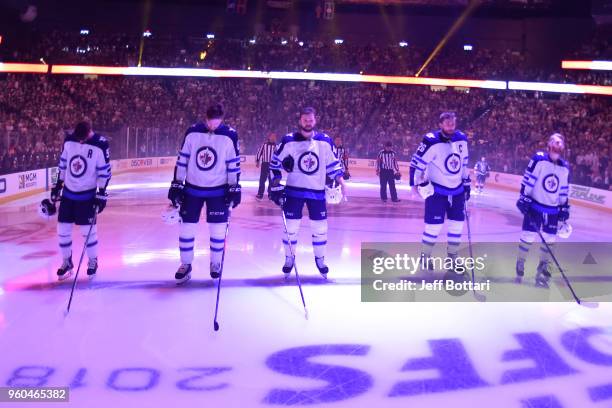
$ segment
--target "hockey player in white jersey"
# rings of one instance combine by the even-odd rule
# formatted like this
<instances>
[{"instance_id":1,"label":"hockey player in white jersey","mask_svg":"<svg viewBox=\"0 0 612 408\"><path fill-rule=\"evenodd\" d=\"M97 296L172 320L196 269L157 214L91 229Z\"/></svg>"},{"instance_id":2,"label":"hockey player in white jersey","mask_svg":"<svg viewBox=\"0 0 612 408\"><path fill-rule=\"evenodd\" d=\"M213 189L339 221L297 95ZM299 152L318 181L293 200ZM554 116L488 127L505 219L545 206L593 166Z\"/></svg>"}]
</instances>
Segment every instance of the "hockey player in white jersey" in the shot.
<instances>
[{"instance_id":1,"label":"hockey player in white jersey","mask_svg":"<svg viewBox=\"0 0 612 408\"><path fill-rule=\"evenodd\" d=\"M531 246L535 240L538 230L542 230L542 236L551 249L556 239L558 223L564 223L569 219L570 209L568 198L570 172L568 164L562 157L565 147L565 139L561 134L555 133L549 137L546 152L540 151L533 156L526 169L521 184L520 198L517 202L517 207L524 216L516 265L516 273L519 279L523 277L525 261ZM540 253L540 260L537 268L536 283L544 283L551 276L548 269L550 258L550 254L546 245L542 243Z\"/></svg>"},{"instance_id":2,"label":"hockey player in white jersey","mask_svg":"<svg viewBox=\"0 0 612 408\"><path fill-rule=\"evenodd\" d=\"M88 262L87 275L91 278L95 276L98 268L98 249L97 226L93 225L95 212L100 213L105 209L107 198L106 189L111 177L111 170L109 148L106 138L92 131L91 126L88 122L80 122L75 127L73 133L66 136L58 165L59 173L57 181L51 190L51 202L60 201L57 230L63 262L57 272L58 280L64 280L71 275L74 267L72 259L72 224L78 225L82 235L86 238L91 225L91 231L87 245Z\"/></svg>"},{"instance_id":3,"label":"hockey player in white jersey","mask_svg":"<svg viewBox=\"0 0 612 408\"><path fill-rule=\"evenodd\" d=\"M229 206L236 207L241 203L241 189L239 184L240 162L237 131L223 123L223 106L216 104L207 109L205 122L195 124L187 130L177 160L172 183L167 197L175 207L180 206L180 214L182 221L179 227L179 245L181 264L174 276L178 285L190 280L194 255L196 227L199 221L202 208L206 203L206 220L208 224L210 236L210 275L213 279L220 278L222 255L224 250L226 226L228 219Z\"/></svg>"},{"instance_id":4,"label":"hockey player in white jersey","mask_svg":"<svg viewBox=\"0 0 612 408\"><path fill-rule=\"evenodd\" d=\"M288 276L294 266L295 260L291 252L290 244L295 247L303 211L304 203L308 210L312 234L312 242L316 265L322 276L326 277L329 269L325 262L328 226L325 193L326 176L335 181L340 185L343 195L347 195L343 177L342 164L333 151L333 143L327 135L314 130L316 123L315 112L314 108L305 108L300 111L299 124L299 131L284 136L273 157L270 166L272 177L271 199L277 204L281 206L285 214L287 225L287 235L283 239L286 258L282 271ZM286 185L282 186L280 182L282 177L281 168L288 172Z\"/></svg>"},{"instance_id":5,"label":"hockey player in white jersey","mask_svg":"<svg viewBox=\"0 0 612 408\"><path fill-rule=\"evenodd\" d=\"M446 218L448 218L447 227L447 253L450 258L456 258L461 239L465 215L465 203L470 197L470 182L468 164L469 157L468 150L468 141L466 135L456 129L456 118L453 112L445 112L440 115L439 120L440 129L426 134L412 158L410 165L410 184L417 187L418 192L425 201L424 230L422 237L422 257L425 268L431 270L431 266L428 261Z\"/></svg>"}]
</instances>

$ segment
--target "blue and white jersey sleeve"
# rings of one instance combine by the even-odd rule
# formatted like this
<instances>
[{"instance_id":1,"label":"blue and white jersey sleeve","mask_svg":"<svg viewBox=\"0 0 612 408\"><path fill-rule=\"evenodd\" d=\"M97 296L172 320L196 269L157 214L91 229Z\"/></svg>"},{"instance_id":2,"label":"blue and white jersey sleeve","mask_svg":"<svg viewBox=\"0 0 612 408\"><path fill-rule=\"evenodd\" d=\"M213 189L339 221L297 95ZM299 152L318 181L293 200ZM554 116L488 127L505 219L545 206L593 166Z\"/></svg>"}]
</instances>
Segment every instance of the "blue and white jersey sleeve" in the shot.
<instances>
[{"instance_id":1,"label":"blue and white jersey sleeve","mask_svg":"<svg viewBox=\"0 0 612 408\"><path fill-rule=\"evenodd\" d=\"M239 176L241 172L240 163L240 157L238 145L238 138L237 134L234 130L230 128L231 134L228 141L226 141L225 156L225 161L227 176L228 184L233 185L238 184Z\"/></svg>"},{"instance_id":2,"label":"blue and white jersey sleeve","mask_svg":"<svg viewBox=\"0 0 612 408\"><path fill-rule=\"evenodd\" d=\"M68 161L67 155L67 151L65 147L65 143L64 143L58 164L58 168L59 172L58 177L59 180L63 181L65 180Z\"/></svg>"},{"instance_id":3,"label":"blue and white jersey sleeve","mask_svg":"<svg viewBox=\"0 0 612 408\"><path fill-rule=\"evenodd\" d=\"M187 169L191 155L191 145L189 137L190 134L188 130L184 138L183 143L178 153L177 160L175 168L175 172L174 179L181 182L184 182L187 176Z\"/></svg>"},{"instance_id":4,"label":"blue and white jersey sleeve","mask_svg":"<svg viewBox=\"0 0 612 408\"><path fill-rule=\"evenodd\" d=\"M99 189L106 189L110 181L111 175L110 153L109 149L108 142L105 137L99 136L99 143L101 148L102 154L97 156L96 170L97 172L97 185Z\"/></svg>"},{"instance_id":5,"label":"blue and white jersey sleeve","mask_svg":"<svg viewBox=\"0 0 612 408\"><path fill-rule=\"evenodd\" d=\"M282 175L281 171L282 167L282 162L288 155L288 149L285 148L288 142L294 139L290 133L282 138L280 142L272 155L269 167L272 180L282 180Z\"/></svg>"},{"instance_id":6,"label":"blue and white jersey sleeve","mask_svg":"<svg viewBox=\"0 0 612 408\"><path fill-rule=\"evenodd\" d=\"M540 157L543 156L543 152L538 152L530 161L526 169L525 170L523 178L521 182L521 194L531 197L536 184L540 177L540 171L543 167L537 165L541 159Z\"/></svg>"},{"instance_id":7,"label":"blue and white jersey sleeve","mask_svg":"<svg viewBox=\"0 0 612 408\"><path fill-rule=\"evenodd\" d=\"M427 133L413 155L410 164L410 185L418 185L428 181L427 170L428 165L436 158L436 154L435 149L431 148L437 143L437 136L433 133Z\"/></svg>"},{"instance_id":8,"label":"blue and white jersey sleeve","mask_svg":"<svg viewBox=\"0 0 612 408\"><path fill-rule=\"evenodd\" d=\"M337 154L334 150L336 150L330 144L328 149L324 144L324 149L326 152L326 156L327 156L325 161L326 165L326 176L333 180L337 177L343 175L343 168L342 163Z\"/></svg>"}]
</instances>

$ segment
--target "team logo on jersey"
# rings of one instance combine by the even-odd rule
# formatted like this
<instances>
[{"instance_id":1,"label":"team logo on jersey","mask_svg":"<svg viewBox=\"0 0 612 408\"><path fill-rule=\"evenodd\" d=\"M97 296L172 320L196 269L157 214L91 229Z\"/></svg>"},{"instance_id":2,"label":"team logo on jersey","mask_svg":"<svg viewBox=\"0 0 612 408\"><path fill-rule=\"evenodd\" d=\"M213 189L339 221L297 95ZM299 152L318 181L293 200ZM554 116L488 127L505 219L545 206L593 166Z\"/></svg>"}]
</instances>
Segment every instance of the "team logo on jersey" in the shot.
<instances>
[{"instance_id":1,"label":"team logo on jersey","mask_svg":"<svg viewBox=\"0 0 612 408\"><path fill-rule=\"evenodd\" d=\"M71 158L69 163L69 167L71 175L78 178L83 176L87 170L87 162L84 157L80 155L76 155Z\"/></svg>"},{"instance_id":2,"label":"team logo on jersey","mask_svg":"<svg viewBox=\"0 0 612 408\"><path fill-rule=\"evenodd\" d=\"M317 172L319 168L319 157L313 152L309 151L304 153L299 157L298 164L299 169L305 174L311 175Z\"/></svg>"},{"instance_id":3,"label":"team logo on jersey","mask_svg":"<svg viewBox=\"0 0 612 408\"><path fill-rule=\"evenodd\" d=\"M554 174L550 174L543 178L543 188L549 193L555 193L558 191L559 187L559 178Z\"/></svg>"},{"instance_id":4,"label":"team logo on jersey","mask_svg":"<svg viewBox=\"0 0 612 408\"><path fill-rule=\"evenodd\" d=\"M196 164L199 169L203 171L207 171L213 168L217 161L217 154L213 147L205 146L200 148L197 152L196 157Z\"/></svg>"},{"instance_id":5,"label":"team logo on jersey","mask_svg":"<svg viewBox=\"0 0 612 408\"><path fill-rule=\"evenodd\" d=\"M452 174L457 174L460 172L461 168L461 157L456 153L452 153L446 158L445 162L445 166L447 171Z\"/></svg>"}]
</instances>

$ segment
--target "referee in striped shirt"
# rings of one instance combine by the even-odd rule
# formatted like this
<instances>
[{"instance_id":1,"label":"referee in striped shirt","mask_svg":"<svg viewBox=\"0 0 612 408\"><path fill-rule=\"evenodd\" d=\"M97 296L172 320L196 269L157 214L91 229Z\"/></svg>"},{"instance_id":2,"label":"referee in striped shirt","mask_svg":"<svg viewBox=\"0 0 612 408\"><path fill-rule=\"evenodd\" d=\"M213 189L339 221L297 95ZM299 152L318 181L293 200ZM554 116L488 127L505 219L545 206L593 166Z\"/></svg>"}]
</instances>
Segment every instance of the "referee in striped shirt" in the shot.
<instances>
[{"instance_id":1,"label":"referee in striped shirt","mask_svg":"<svg viewBox=\"0 0 612 408\"><path fill-rule=\"evenodd\" d=\"M395 180L400 178L399 166L395 156L395 152L392 149L392 142L386 142L384 149L379 152L376 163L376 173L380 181L380 197L383 202L387 202L387 185L388 183L392 202L399 202L395 185Z\"/></svg>"},{"instance_id":2,"label":"referee in striped shirt","mask_svg":"<svg viewBox=\"0 0 612 408\"><path fill-rule=\"evenodd\" d=\"M255 199L262 200L265 188L266 180L268 180L268 194L271 182L270 175L269 166L271 159L276 147L276 133L270 133L267 141L261 145L256 155L256 167L260 168L259 189Z\"/></svg>"}]
</instances>

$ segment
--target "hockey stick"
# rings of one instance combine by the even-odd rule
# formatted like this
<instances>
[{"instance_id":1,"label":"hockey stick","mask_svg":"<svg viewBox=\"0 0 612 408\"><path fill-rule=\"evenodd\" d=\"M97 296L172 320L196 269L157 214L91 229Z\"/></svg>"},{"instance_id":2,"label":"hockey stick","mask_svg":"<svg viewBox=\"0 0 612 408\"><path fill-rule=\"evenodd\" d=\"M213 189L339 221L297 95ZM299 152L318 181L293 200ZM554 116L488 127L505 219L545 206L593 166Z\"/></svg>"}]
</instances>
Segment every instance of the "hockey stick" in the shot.
<instances>
[{"instance_id":1,"label":"hockey stick","mask_svg":"<svg viewBox=\"0 0 612 408\"><path fill-rule=\"evenodd\" d=\"M467 209L467 200L464 204L464 212L466 220L467 229L468 237L468 243L470 258L474 261L473 249L472 245L471 232L469 216ZM475 269L472 261L471 276L472 274L472 289L474 297L477 301L482 302L486 302L486 296L480 293L475 291Z\"/></svg>"},{"instance_id":2,"label":"hockey stick","mask_svg":"<svg viewBox=\"0 0 612 408\"><path fill-rule=\"evenodd\" d=\"M77 269L72 285L71 291L68 303L67 308L65 312L65 317L69 314L74 293L80 269L89 240L91 232L93 227L96 223L98 210L98 206L94 204L94 215L87 235L85 240Z\"/></svg>"},{"instance_id":3,"label":"hockey stick","mask_svg":"<svg viewBox=\"0 0 612 408\"><path fill-rule=\"evenodd\" d=\"M575 292L563 269L561 267L557 259L548 243L545 240L539 228L535 227L536 230L542 242L546 247L548 252L551 256L562 276L573 297L577 304L581 305L588 308L598 308L600 303L594 302L585 302L580 299Z\"/></svg>"},{"instance_id":4,"label":"hockey stick","mask_svg":"<svg viewBox=\"0 0 612 408\"><path fill-rule=\"evenodd\" d=\"M220 272L218 282L217 289L215 310L214 319L214 331L218 331L220 327L217 319L218 315L219 302L220 296L222 275L224 267L224 261L226 250L227 242L227 238L229 230L230 221L232 209L231 204L228 208L228 217L227 221L224 242L224 246L222 255Z\"/></svg>"},{"instance_id":5,"label":"hockey stick","mask_svg":"<svg viewBox=\"0 0 612 408\"><path fill-rule=\"evenodd\" d=\"M304 309L305 315L306 320L308 320L308 313L303 292L299 275L297 267L296 258L288 231L286 217L284 211L284 200L281 206L281 212L284 226L288 244L293 261L293 268L295 269L296 279Z\"/></svg>"}]
</instances>

